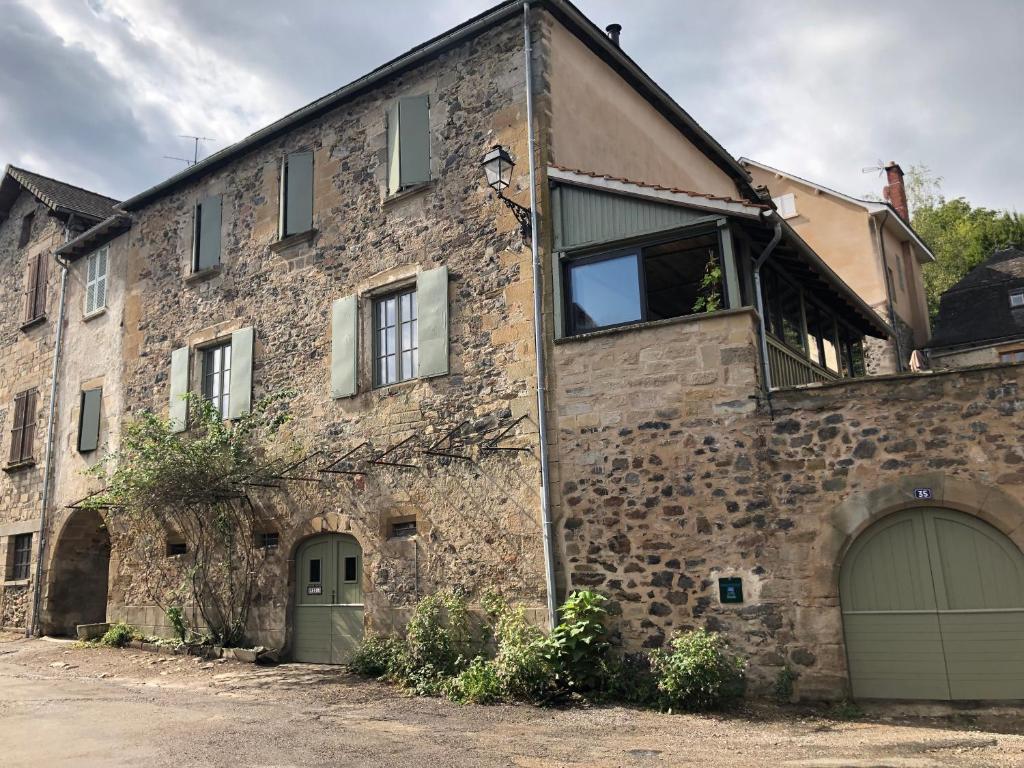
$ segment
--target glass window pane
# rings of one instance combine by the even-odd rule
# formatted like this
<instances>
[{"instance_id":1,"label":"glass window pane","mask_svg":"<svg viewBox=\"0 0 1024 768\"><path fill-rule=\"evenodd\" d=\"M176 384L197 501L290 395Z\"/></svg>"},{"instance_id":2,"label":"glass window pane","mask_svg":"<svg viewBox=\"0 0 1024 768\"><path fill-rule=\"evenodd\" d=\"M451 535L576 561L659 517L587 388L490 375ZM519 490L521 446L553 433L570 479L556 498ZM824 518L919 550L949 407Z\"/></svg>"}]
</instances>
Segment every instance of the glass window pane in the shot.
<instances>
[{"instance_id":1,"label":"glass window pane","mask_svg":"<svg viewBox=\"0 0 1024 768\"><path fill-rule=\"evenodd\" d=\"M403 352L401 366L403 379L408 379L412 377L413 373L412 352Z\"/></svg>"},{"instance_id":2,"label":"glass window pane","mask_svg":"<svg viewBox=\"0 0 1024 768\"><path fill-rule=\"evenodd\" d=\"M644 248L643 257L647 311L647 320L651 321L717 310L724 306L723 288L717 252L718 234L706 234Z\"/></svg>"},{"instance_id":3,"label":"glass window pane","mask_svg":"<svg viewBox=\"0 0 1024 768\"><path fill-rule=\"evenodd\" d=\"M798 350L804 350L801 316L800 292L784 280L778 280L778 299L779 313L781 322L782 340Z\"/></svg>"},{"instance_id":4,"label":"glass window pane","mask_svg":"<svg viewBox=\"0 0 1024 768\"><path fill-rule=\"evenodd\" d=\"M642 317L637 253L594 262L570 265L571 304L570 309L571 329L577 333L624 323L639 321Z\"/></svg>"},{"instance_id":5,"label":"glass window pane","mask_svg":"<svg viewBox=\"0 0 1024 768\"><path fill-rule=\"evenodd\" d=\"M396 300L392 298L385 301L385 322L387 326L393 326L397 323L396 308Z\"/></svg>"},{"instance_id":6,"label":"glass window pane","mask_svg":"<svg viewBox=\"0 0 1024 768\"><path fill-rule=\"evenodd\" d=\"M348 556L344 558L344 581L348 582L352 582L356 581L357 575L357 558L353 556Z\"/></svg>"},{"instance_id":7,"label":"glass window pane","mask_svg":"<svg viewBox=\"0 0 1024 768\"><path fill-rule=\"evenodd\" d=\"M387 366L386 373L386 382L390 383L397 381L397 357L394 355L389 355L386 359Z\"/></svg>"},{"instance_id":8,"label":"glass window pane","mask_svg":"<svg viewBox=\"0 0 1024 768\"><path fill-rule=\"evenodd\" d=\"M311 559L309 562L309 582L318 583L321 581L321 559Z\"/></svg>"}]
</instances>

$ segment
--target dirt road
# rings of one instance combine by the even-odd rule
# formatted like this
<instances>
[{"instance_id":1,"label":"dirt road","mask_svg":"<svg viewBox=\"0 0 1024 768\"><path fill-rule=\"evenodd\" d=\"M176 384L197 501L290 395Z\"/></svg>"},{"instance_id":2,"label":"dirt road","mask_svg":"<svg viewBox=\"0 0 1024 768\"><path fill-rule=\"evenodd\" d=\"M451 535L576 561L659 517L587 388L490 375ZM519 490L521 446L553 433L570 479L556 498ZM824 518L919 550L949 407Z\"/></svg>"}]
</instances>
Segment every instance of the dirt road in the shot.
<instances>
[{"instance_id":1,"label":"dirt road","mask_svg":"<svg viewBox=\"0 0 1024 768\"><path fill-rule=\"evenodd\" d=\"M75 648L66 643L4 638L0 645L0 766L174 766L391 766L491 768L718 766L929 768L936 766L1024 766L1024 736L998 732L1016 730L1013 710L981 721L974 717L894 719L892 709L855 721L834 720L822 714L757 705L729 717L667 715L615 707L544 710L521 706L471 707L439 700L406 698L388 687L347 675L334 668L290 664L272 668L129 651Z\"/></svg>"}]
</instances>

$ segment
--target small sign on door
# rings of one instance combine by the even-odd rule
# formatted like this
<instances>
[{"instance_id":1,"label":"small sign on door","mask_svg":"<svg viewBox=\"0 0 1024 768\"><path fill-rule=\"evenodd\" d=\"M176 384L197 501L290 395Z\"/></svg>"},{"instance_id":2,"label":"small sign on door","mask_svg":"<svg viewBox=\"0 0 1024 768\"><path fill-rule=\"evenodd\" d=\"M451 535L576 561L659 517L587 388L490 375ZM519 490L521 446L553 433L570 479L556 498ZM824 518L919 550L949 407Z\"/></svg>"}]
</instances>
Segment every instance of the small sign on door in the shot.
<instances>
[{"instance_id":1,"label":"small sign on door","mask_svg":"<svg viewBox=\"0 0 1024 768\"><path fill-rule=\"evenodd\" d=\"M307 590L306 588L307 595L320 595L323 593L322 584L318 583L312 583L307 585Z\"/></svg>"},{"instance_id":2,"label":"small sign on door","mask_svg":"<svg viewBox=\"0 0 1024 768\"><path fill-rule=\"evenodd\" d=\"M919 500L925 500L932 499L932 488L916 488L914 491L915 498Z\"/></svg>"}]
</instances>

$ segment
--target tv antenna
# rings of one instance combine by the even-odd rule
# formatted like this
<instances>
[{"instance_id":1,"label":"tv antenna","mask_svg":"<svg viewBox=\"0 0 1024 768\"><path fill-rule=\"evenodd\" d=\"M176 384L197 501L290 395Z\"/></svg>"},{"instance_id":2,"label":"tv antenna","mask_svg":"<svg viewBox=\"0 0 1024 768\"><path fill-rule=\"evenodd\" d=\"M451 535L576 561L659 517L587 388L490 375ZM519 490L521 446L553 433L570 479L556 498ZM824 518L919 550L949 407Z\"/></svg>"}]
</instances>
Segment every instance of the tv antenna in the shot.
<instances>
[{"instance_id":1,"label":"tv antenna","mask_svg":"<svg viewBox=\"0 0 1024 768\"><path fill-rule=\"evenodd\" d=\"M191 164L195 165L198 161L199 141L214 141L214 139L207 137L191 135L179 135L179 137L192 139L194 142L194 155Z\"/></svg>"},{"instance_id":2,"label":"tv antenna","mask_svg":"<svg viewBox=\"0 0 1024 768\"><path fill-rule=\"evenodd\" d=\"M862 174L866 174L874 172L878 172L879 179L883 174L885 170L885 164L880 158L875 166L863 167L861 170Z\"/></svg>"}]
</instances>

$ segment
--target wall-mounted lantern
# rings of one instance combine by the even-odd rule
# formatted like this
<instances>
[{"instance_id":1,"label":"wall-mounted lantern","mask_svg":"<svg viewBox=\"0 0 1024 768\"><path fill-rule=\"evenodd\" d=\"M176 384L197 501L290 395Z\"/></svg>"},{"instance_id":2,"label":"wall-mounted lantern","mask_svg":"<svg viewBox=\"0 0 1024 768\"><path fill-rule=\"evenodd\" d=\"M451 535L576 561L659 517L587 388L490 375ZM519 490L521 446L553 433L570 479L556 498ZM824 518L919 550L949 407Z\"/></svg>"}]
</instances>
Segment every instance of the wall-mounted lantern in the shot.
<instances>
[{"instance_id":1,"label":"wall-mounted lantern","mask_svg":"<svg viewBox=\"0 0 1024 768\"><path fill-rule=\"evenodd\" d=\"M481 164L484 170L487 182L504 204L512 211L520 225L522 236L528 240L531 236L531 209L522 206L504 196L504 190L510 185L512 173L515 164L507 150L502 145L494 145L483 157Z\"/></svg>"}]
</instances>

